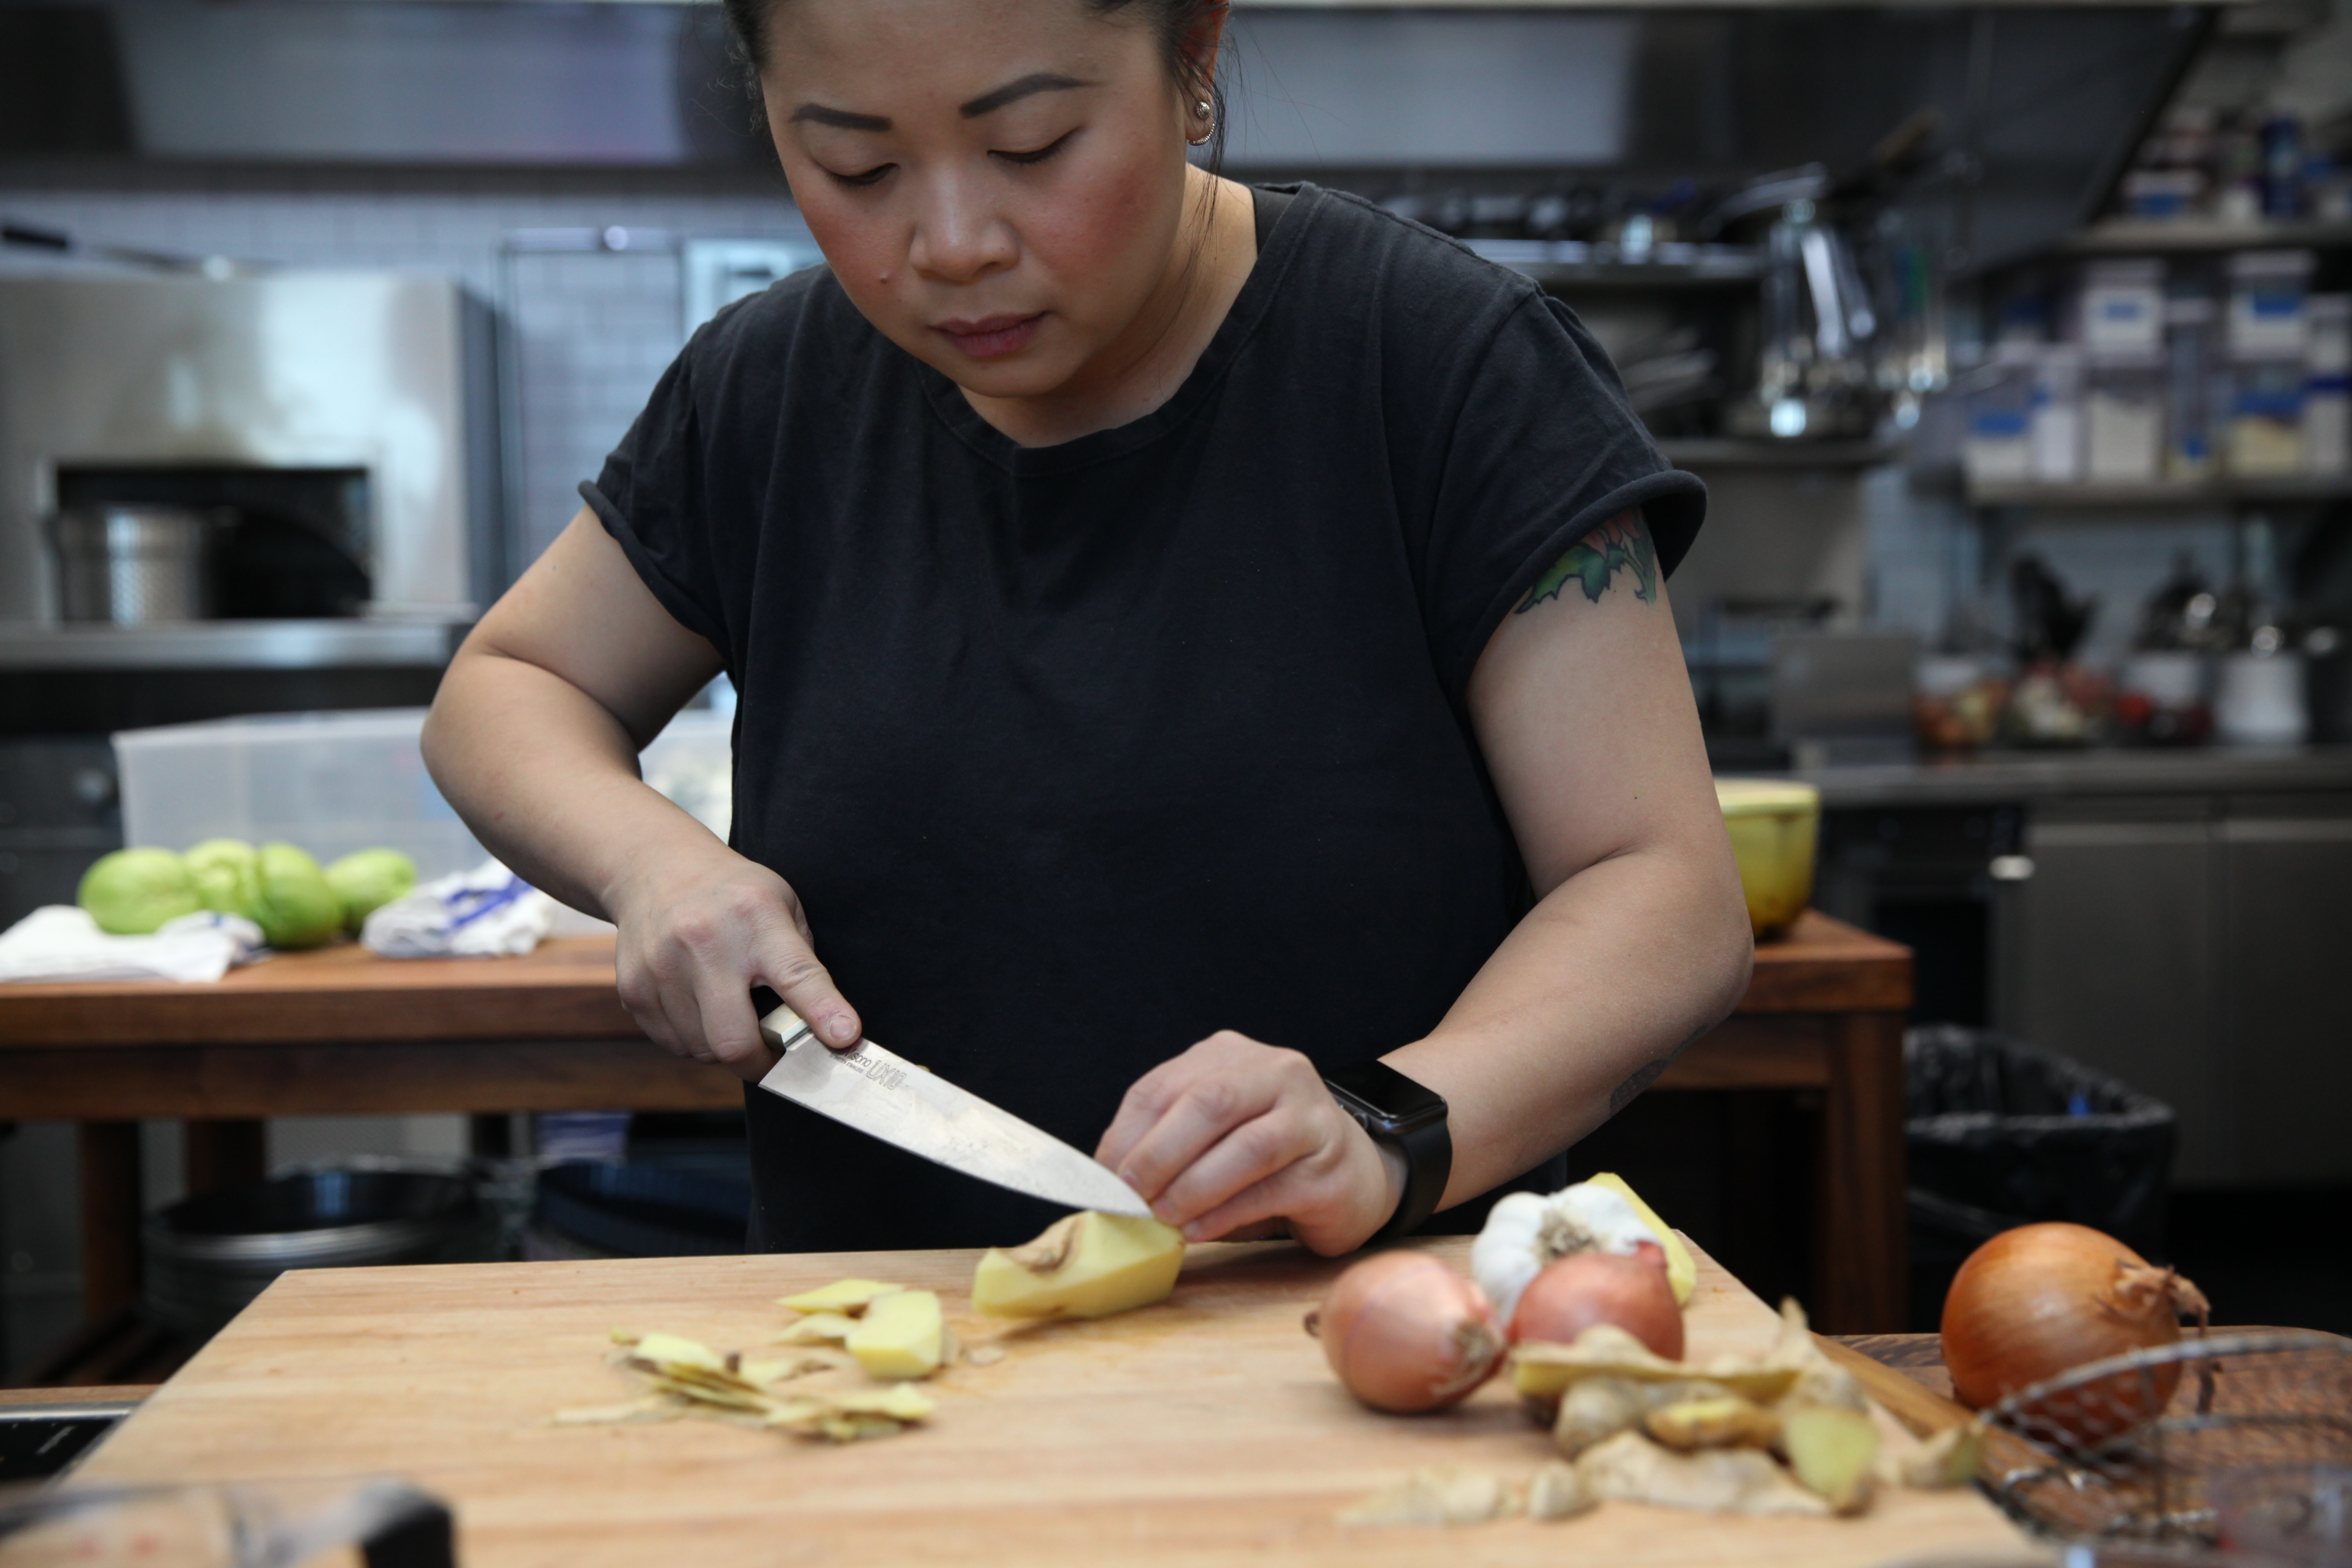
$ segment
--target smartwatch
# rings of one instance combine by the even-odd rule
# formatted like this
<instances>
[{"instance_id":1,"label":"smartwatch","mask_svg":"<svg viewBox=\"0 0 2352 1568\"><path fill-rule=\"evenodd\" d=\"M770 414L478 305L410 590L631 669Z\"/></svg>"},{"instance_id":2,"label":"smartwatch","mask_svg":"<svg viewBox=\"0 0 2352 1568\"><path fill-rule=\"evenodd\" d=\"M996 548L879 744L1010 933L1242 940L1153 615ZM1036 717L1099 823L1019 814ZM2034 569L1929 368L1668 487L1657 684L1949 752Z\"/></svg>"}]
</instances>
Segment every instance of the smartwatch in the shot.
<instances>
[{"instance_id":1,"label":"smartwatch","mask_svg":"<svg viewBox=\"0 0 2352 1568\"><path fill-rule=\"evenodd\" d=\"M1376 1058L1356 1066L1323 1073L1323 1080L1342 1110L1355 1120L1376 1142L1398 1149L1404 1157L1407 1171L1402 1195L1395 1213L1365 1244L1383 1243L1416 1230L1434 1214L1451 1174L1451 1140L1446 1122L1447 1104L1442 1096Z\"/></svg>"}]
</instances>

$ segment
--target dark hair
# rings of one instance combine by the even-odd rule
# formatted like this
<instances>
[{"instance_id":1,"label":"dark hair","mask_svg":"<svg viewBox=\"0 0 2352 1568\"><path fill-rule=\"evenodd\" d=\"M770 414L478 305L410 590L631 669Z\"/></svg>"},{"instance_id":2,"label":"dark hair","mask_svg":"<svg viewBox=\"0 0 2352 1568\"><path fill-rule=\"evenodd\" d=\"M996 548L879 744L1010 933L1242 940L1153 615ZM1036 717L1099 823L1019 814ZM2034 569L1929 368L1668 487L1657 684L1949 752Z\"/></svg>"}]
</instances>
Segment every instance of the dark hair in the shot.
<instances>
[{"instance_id":1,"label":"dark hair","mask_svg":"<svg viewBox=\"0 0 2352 1568\"><path fill-rule=\"evenodd\" d=\"M1213 129L1206 163L1213 171L1220 165L1225 135L1224 97L1215 79L1203 79L1198 42L1207 27L1228 9L1230 0L1080 0L1092 13L1106 16L1134 7L1145 11L1156 34L1169 76L1188 104L1204 100L1212 105ZM722 0L722 6L738 44L753 71L752 89L757 91L756 73L765 65L768 49L768 23L771 13L783 0Z\"/></svg>"}]
</instances>

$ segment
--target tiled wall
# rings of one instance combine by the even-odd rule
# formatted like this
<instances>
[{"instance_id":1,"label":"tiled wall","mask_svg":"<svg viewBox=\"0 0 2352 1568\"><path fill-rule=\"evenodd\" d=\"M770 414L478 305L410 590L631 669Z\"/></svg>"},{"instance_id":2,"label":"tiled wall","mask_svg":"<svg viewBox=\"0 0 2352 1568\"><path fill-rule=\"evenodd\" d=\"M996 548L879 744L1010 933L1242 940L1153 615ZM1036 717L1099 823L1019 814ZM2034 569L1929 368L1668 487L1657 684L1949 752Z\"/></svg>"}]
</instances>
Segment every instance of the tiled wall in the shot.
<instances>
[{"instance_id":1,"label":"tiled wall","mask_svg":"<svg viewBox=\"0 0 2352 1568\"><path fill-rule=\"evenodd\" d=\"M436 175L430 189L392 175L372 187L363 177L201 180L158 189L0 188L0 214L25 224L68 232L82 242L312 267L425 270L452 275L505 311L520 373L509 380L517 470L507 475L511 503L509 557L517 565L533 556L578 509L573 486L593 476L683 340L681 275L673 242L688 238L795 238L806 235L780 187L685 191L617 176L611 190L590 189L574 174L540 187L510 176ZM508 250L519 232L614 228L631 231L631 248L575 253ZM55 265L33 252L0 249L0 269Z\"/></svg>"}]
</instances>

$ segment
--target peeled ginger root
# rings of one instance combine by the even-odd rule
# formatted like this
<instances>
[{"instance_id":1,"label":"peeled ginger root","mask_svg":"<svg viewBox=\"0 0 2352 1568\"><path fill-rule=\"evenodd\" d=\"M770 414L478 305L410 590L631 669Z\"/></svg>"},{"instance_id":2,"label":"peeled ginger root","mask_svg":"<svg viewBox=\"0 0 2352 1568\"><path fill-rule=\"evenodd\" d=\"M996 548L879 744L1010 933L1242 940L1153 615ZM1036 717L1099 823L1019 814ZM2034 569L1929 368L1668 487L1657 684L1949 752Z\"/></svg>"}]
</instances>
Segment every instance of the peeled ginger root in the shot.
<instances>
[{"instance_id":1,"label":"peeled ginger root","mask_svg":"<svg viewBox=\"0 0 2352 1568\"><path fill-rule=\"evenodd\" d=\"M972 1292L972 1306L981 1313L1002 1318L1100 1317L1160 1301L1171 1291L1185 1252L1181 1233L1155 1220L1083 1211L1058 1221L1033 1241L1018 1248L990 1248L978 1264Z\"/></svg>"},{"instance_id":2,"label":"peeled ginger root","mask_svg":"<svg viewBox=\"0 0 2352 1568\"><path fill-rule=\"evenodd\" d=\"M937 1293L927 1290L900 1290L875 1299L844 1341L845 1347L869 1375L878 1378L903 1379L925 1377L939 1369L944 1355L944 1319Z\"/></svg>"}]
</instances>

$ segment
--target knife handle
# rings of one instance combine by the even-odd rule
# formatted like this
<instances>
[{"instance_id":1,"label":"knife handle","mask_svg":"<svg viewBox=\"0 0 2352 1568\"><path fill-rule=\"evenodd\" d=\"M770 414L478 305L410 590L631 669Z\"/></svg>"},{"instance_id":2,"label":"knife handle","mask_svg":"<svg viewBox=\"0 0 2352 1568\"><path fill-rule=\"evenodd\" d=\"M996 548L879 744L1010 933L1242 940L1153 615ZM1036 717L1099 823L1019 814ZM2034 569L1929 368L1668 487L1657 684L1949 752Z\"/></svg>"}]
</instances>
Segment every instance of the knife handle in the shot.
<instances>
[{"instance_id":1,"label":"knife handle","mask_svg":"<svg viewBox=\"0 0 2352 1568\"><path fill-rule=\"evenodd\" d=\"M804 1037L814 1037L814 1031L803 1019L787 1005L781 1005L759 1019L759 1026L761 1038L772 1049L781 1052Z\"/></svg>"}]
</instances>

